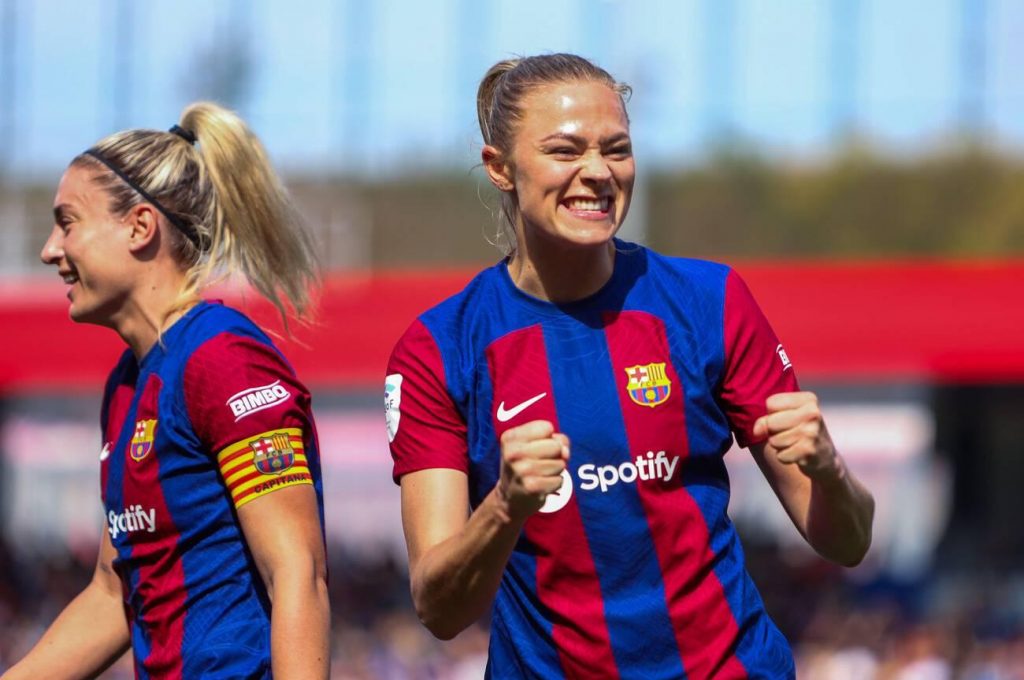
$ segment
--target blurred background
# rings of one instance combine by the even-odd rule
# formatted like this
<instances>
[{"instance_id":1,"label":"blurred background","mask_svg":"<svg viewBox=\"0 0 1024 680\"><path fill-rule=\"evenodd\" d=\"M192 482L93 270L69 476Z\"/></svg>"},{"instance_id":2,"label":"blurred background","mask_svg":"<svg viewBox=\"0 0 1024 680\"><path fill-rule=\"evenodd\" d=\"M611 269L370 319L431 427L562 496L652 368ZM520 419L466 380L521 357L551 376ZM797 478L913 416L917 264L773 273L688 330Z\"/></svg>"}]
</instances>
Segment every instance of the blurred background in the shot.
<instances>
[{"instance_id":1,"label":"blurred background","mask_svg":"<svg viewBox=\"0 0 1024 680\"><path fill-rule=\"evenodd\" d=\"M36 255L51 227L51 199L66 162L99 138L126 127L168 128L191 100L213 99L237 109L261 136L317 236L327 276L319 321L283 344L311 388L323 448L337 678L482 678L487 632L482 624L446 644L432 639L411 613L399 514L383 423L381 383L390 346L418 313L459 289L477 269L496 261L497 198L480 172L474 89L491 63L515 55L568 50L592 58L635 89L629 108L639 173L637 195L622 234L666 253L725 260L743 274L784 342L804 385L820 392L833 438L877 499L874 547L863 565L850 571L830 566L810 554L743 450L727 454L733 482L732 512L769 610L795 646L801 679L1024 678L1024 305L1024 4L1011 0L442 0L431 2L348 0L150 0L0 0L0 664L0 670L17 660L90 577L102 520L98 491L99 401L104 377L123 347L111 332L69 323L63 285ZM273 315L241 291L221 293L273 327ZM107 677L132 677L122 662Z\"/></svg>"}]
</instances>

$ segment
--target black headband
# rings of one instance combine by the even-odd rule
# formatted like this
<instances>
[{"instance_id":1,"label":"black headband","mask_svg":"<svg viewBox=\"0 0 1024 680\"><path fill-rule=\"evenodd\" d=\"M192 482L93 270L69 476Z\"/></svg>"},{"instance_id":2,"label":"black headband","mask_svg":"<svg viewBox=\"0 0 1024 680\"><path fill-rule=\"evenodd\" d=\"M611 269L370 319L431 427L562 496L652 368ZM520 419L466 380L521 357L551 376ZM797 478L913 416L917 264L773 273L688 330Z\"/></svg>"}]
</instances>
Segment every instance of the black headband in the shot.
<instances>
[{"instance_id":1,"label":"black headband","mask_svg":"<svg viewBox=\"0 0 1024 680\"><path fill-rule=\"evenodd\" d=\"M92 148L83 153L92 157L100 162L138 193L148 202L156 208L200 250L202 250L202 240L194 227L173 214L140 186L100 153Z\"/></svg>"},{"instance_id":2,"label":"black headband","mask_svg":"<svg viewBox=\"0 0 1024 680\"><path fill-rule=\"evenodd\" d=\"M190 144L194 145L197 139L195 133L176 124L167 131L177 135Z\"/></svg>"}]
</instances>

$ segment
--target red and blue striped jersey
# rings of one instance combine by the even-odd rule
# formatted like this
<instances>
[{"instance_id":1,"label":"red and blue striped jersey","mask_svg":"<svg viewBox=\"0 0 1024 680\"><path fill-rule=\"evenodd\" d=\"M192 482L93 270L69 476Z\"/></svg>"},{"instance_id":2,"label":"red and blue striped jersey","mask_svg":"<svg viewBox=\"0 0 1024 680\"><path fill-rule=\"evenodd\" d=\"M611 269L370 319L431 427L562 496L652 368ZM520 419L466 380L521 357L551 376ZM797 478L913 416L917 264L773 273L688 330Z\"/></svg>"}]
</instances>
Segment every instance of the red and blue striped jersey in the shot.
<instances>
[{"instance_id":1,"label":"red and blue striped jersey","mask_svg":"<svg viewBox=\"0 0 1024 680\"><path fill-rule=\"evenodd\" d=\"M619 240L612 279L593 296L569 304L552 304L522 293L511 280L505 262L481 272L462 292L420 316L395 346L386 380L387 420L395 477L427 468L450 468L466 472L474 508L499 481L500 437L504 430L538 418L549 420L571 440L571 454L562 486L526 524L503 575L493 607L488 672L490 678L785 678L795 676L791 647L769 617L745 568L742 548L727 512L730 489L723 458L734 437L744 447L755 441L751 430L771 394L798 389L790 361L739 275L722 264L664 256Z\"/></svg>"},{"instance_id":2,"label":"red and blue striped jersey","mask_svg":"<svg viewBox=\"0 0 1024 680\"><path fill-rule=\"evenodd\" d=\"M307 483L314 486L323 519L319 456L309 393L265 334L241 313L220 304L203 302L191 309L168 329L140 362L127 350L107 380L101 419L104 443L101 459L101 483L107 530L117 553L113 568L121 578L137 677L270 678L270 603L238 522L237 508L279 488Z\"/></svg>"}]
</instances>

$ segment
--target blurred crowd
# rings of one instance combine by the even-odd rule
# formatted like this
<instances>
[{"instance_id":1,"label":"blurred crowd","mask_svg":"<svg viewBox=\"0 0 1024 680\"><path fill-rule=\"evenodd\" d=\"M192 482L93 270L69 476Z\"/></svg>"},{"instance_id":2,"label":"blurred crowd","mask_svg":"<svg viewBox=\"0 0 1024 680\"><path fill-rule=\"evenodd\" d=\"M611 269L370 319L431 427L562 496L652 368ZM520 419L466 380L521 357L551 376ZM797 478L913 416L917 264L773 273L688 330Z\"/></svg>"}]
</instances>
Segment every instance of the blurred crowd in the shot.
<instances>
[{"instance_id":1,"label":"blurred crowd","mask_svg":"<svg viewBox=\"0 0 1024 680\"><path fill-rule=\"evenodd\" d=\"M965 574L936 570L916 582L895 581L880 573L866 578L864 572L850 572L816 558L786 556L775 545L751 545L747 544L748 566L773 618L791 641L796 658L798 680L1024 680L1024 599L1013 594L1017 583L1008 572L996 577L980 569Z\"/></svg>"},{"instance_id":2,"label":"blurred crowd","mask_svg":"<svg viewBox=\"0 0 1024 680\"><path fill-rule=\"evenodd\" d=\"M837 604L819 609L797 646L798 678L809 680L1024 680L1024 636L1018 624L1011 629L987 629L984 620L989 614L985 612L960 612L947 619L922 619L908 617L892 606L841 606Z\"/></svg>"},{"instance_id":3,"label":"blurred crowd","mask_svg":"<svg viewBox=\"0 0 1024 680\"><path fill-rule=\"evenodd\" d=\"M787 561L774 545L748 547L748 563L774 618L793 643L800 680L1024 680L1024 622L1021 605L1008 580L956 588L886 583L877 579L869 583L854 583L840 570L817 560ZM488 634L482 626L473 627L449 642L437 641L419 624L411 608L405 567L389 555L357 555L337 550L329 556L333 625L332 677L341 680L466 680L483 678ZM17 552L0 540L0 671L24 654L63 607L87 583L93 569L95 546L85 545L46 554ZM135 677L126 657L103 676L115 680Z\"/></svg>"}]
</instances>

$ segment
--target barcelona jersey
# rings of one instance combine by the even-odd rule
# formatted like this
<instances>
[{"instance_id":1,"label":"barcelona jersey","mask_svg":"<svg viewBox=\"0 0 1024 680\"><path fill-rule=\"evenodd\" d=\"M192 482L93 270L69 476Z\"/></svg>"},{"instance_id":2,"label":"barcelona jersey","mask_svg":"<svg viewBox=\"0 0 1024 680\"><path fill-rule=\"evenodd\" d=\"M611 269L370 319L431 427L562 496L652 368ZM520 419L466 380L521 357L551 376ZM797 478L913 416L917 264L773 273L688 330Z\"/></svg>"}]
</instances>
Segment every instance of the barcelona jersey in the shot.
<instances>
[{"instance_id":1,"label":"barcelona jersey","mask_svg":"<svg viewBox=\"0 0 1024 680\"><path fill-rule=\"evenodd\" d=\"M219 304L203 302L194 307L168 329L140 362L127 350L107 381L102 412L101 482L106 528L117 553L113 567L120 577L138 678L270 678L270 602L239 525L237 509L283 487L313 485L323 521L320 464L309 393L267 336L239 312Z\"/></svg>"},{"instance_id":2,"label":"barcelona jersey","mask_svg":"<svg viewBox=\"0 0 1024 680\"><path fill-rule=\"evenodd\" d=\"M514 286L505 262L481 272L463 291L417 318L393 351L385 382L388 430L396 477L431 467L465 471L474 508L493 489L500 475L500 436L506 429L539 419L550 421L571 440L571 455L560 487L526 523L500 582L492 613L488 669L489 678L790 678L795 674L790 646L769 617L745 568L742 548L727 512L730 490L723 458L734 438L743 447L755 442L752 425L764 412L768 395L798 389L791 362L740 277L726 265L667 256L618 240L612 278L592 297L559 305L531 297Z\"/></svg>"}]
</instances>

